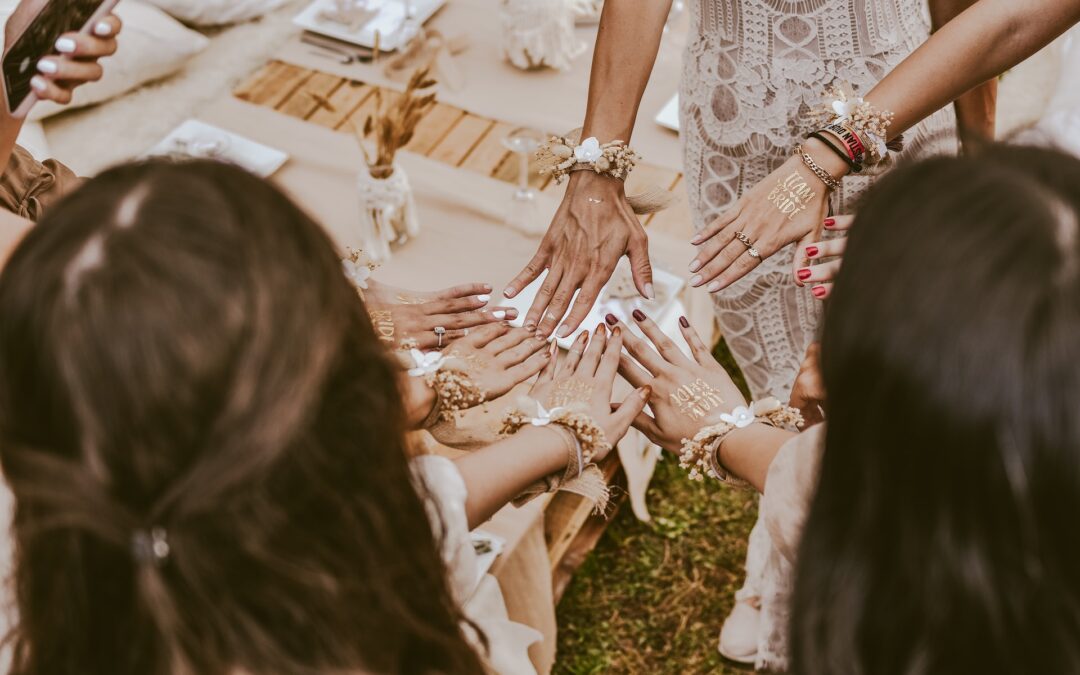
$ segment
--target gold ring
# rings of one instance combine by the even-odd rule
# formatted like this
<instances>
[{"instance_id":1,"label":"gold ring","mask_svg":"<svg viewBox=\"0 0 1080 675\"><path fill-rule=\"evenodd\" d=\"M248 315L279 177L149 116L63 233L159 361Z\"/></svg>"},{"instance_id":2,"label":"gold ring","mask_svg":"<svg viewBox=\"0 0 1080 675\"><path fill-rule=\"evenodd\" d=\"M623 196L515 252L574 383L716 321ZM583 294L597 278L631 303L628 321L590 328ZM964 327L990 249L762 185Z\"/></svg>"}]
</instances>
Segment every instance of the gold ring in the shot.
<instances>
[{"instance_id":1,"label":"gold ring","mask_svg":"<svg viewBox=\"0 0 1080 675\"><path fill-rule=\"evenodd\" d=\"M761 259L760 252L756 249L750 239L742 232L735 232L735 238L746 247L748 254L755 258Z\"/></svg>"}]
</instances>

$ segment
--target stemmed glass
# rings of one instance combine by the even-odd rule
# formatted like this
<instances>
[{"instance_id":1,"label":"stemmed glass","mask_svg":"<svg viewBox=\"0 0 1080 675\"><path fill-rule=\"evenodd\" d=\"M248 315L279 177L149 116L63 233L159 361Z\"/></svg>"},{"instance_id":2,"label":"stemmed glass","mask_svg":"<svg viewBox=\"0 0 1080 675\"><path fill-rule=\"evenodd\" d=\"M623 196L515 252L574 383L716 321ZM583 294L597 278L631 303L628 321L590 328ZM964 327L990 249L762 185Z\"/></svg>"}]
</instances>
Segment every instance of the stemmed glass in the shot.
<instances>
[{"instance_id":1,"label":"stemmed glass","mask_svg":"<svg viewBox=\"0 0 1080 675\"><path fill-rule=\"evenodd\" d=\"M398 47L399 51L404 51L418 35L420 31L420 27L416 19L416 13L413 0L401 0L402 3L403 15L402 21L399 27L400 42Z\"/></svg>"},{"instance_id":2,"label":"stemmed glass","mask_svg":"<svg viewBox=\"0 0 1080 675\"><path fill-rule=\"evenodd\" d=\"M686 7L684 0L673 0L669 14L664 26L663 31L666 35L685 11Z\"/></svg>"},{"instance_id":3,"label":"stemmed glass","mask_svg":"<svg viewBox=\"0 0 1080 675\"><path fill-rule=\"evenodd\" d=\"M540 133L528 128L522 127L511 130L502 141L503 145L519 157L518 185L513 194L506 221L509 226L526 233L536 233L539 226L537 197L539 192L529 185L529 156L536 151L543 139Z\"/></svg>"}]
</instances>

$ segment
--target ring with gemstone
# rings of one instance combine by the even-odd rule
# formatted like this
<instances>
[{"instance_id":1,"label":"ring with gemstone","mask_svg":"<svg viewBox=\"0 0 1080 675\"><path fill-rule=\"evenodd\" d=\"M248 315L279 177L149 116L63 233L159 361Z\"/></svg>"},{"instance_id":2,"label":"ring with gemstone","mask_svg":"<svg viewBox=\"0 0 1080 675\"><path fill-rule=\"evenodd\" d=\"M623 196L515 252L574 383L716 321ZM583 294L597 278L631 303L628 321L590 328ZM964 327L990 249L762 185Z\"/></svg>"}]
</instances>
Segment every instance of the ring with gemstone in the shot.
<instances>
[{"instance_id":1,"label":"ring with gemstone","mask_svg":"<svg viewBox=\"0 0 1080 675\"><path fill-rule=\"evenodd\" d=\"M735 232L735 238L746 247L749 255L755 258L761 259L760 252L755 247L749 238L742 232Z\"/></svg>"},{"instance_id":2,"label":"ring with gemstone","mask_svg":"<svg viewBox=\"0 0 1080 675\"><path fill-rule=\"evenodd\" d=\"M433 330L438 339L438 343L437 345L440 349L443 345L443 340L446 333L446 328L442 326L436 326Z\"/></svg>"}]
</instances>

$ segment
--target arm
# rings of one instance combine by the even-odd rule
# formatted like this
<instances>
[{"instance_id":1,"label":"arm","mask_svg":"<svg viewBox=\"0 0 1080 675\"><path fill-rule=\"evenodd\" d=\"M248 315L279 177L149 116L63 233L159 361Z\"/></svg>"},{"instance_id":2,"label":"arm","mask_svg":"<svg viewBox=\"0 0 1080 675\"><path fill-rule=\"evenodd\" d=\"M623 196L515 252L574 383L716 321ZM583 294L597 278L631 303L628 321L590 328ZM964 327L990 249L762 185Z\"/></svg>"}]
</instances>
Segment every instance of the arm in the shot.
<instances>
[{"instance_id":1,"label":"arm","mask_svg":"<svg viewBox=\"0 0 1080 675\"><path fill-rule=\"evenodd\" d=\"M954 105L958 126L958 134L965 152L995 138L996 104L998 84L997 77L989 79L955 100ZM974 4L976 0L930 0L929 5L933 33L937 31L965 10Z\"/></svg>"},{"instance_id":2,"label":"arm","mask_svg":"<svg viewBox=\"0 0 1080 675\"><path fill-rule=\"evenodd\" d=\"M1080 0L1032 0L1020 4L1009 0L981 0L946 25L896 67L864 97L877 108L895 113L887 134L891 139L986 80L995 77L1041 48L1080 19ZM707 226L693 242L701 248L690 269L697 273L690 284L715 292L726 288L760 264L734 236L742 231L760 253L765 259L792 242L808 244L821 227L827 208L827 192L820 182L797 216L786 217L768 201L770 192L777 183L796 172L806 181L814 181L798 157L793 157L751 189L730 209ZM804 150L834 177L844 176L849 168L817 141L804 142ZM805 266L807 258L800 254L795 256L793 272Z\"/></svg>"},{"instance_id":3,"label":"arm","mask_svg":"<svg viewBox=\"0 0 1080 675\"><path fill-rule=\"evenodd\" d=\"M564 198L535 256L506 288L505 296L513 297L548 268L548 275L525 319L524 326L546 337L557 329L560 336L570 335L584 319L623 254L629 254L635 283L642 296L653 298L652 277L647 236L626 200L622 181L584 171L571 175ZM655 62L671 0L608 0L604 5L594 54L587 109L581 138L595 137L601 141L630 140L642 95ZM572 309L570 303L579 288L580 293ZM572 310L560 328L559 324L567 310Z\"/></svg>"}]
</instances>

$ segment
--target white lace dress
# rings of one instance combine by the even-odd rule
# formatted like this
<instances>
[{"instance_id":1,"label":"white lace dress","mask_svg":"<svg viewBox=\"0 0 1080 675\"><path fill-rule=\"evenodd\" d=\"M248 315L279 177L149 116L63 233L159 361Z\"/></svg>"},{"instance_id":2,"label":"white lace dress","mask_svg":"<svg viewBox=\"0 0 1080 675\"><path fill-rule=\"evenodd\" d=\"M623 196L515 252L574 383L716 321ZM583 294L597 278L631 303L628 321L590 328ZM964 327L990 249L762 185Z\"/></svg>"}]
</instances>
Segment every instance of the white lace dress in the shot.
<instances>
[{"instance_id":1,"label":"white lace dress","mask_svg":"<svg viewBox=\"0 0 1080 675\"><path fill-rule=\"evenodd\" d=\"M692 18L680 94L681 131L685 145L685 171L695 229L700 229L785 161L810 130L805 120L807 111L819 105L829 84L847 81L863 94L928 37L930 25L926 0L687 0ZM771 395L786 401L804 352L815 333L821 304L791 280L793 246L763 262L755 271L714 298L721 329L756 398ZM955 116L950 105L906 133L905 160L932 153L956 153ZM870 177L847 178L831 204L835 213L852 213L852 201L870 185Z\"/></svg>"}]
</instances>

